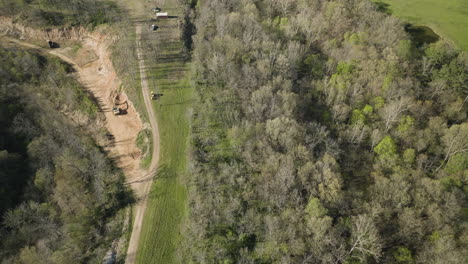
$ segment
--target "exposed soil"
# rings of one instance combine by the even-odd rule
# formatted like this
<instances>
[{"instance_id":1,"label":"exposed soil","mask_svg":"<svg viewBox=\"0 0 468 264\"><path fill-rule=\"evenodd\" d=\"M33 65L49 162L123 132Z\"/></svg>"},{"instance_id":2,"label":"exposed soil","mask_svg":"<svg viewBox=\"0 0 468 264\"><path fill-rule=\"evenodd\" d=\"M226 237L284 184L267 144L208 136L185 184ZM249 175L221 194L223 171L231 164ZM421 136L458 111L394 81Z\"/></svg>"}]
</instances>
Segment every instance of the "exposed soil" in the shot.
<instances>
[{"instance_id":1,"label":"exposed soil","mask_svg":"<svg viewBox=\"0 0 468 264\"><path fill-rule=\"evenodd\" d=\"M136 138L143 126L140 118L133 105L128 99L125 93L121 88L121 82L117 77L110 60L110 55L107 49L109 43L100 34L93 36L80 29L72 29L68 32L58 31L53 34L49 32L47 34L14 24L8 19L0 18L0 33L4 33L3 39L11 43L41 52L53 55L72 65L76 71L76 79L93 95L105 117L105 127L109 133L108 137L112 140L111 144L107 144L104 148L108 153L108 155L125 174L127 182L134 182L146 175L140 168L141 153L136 144ZM79 40L81 47L77 52L72 52L71 48L48 49L31 43L44 43L48 40L60 41L61 36L65 40ZM137 197L144 196L149 190L150 183L132 184ZM122 115L114 115L112 109L116 105L121 111ZM154 154L151 168L155 168L155 158L159 156ZM142 211L138 202L136 210L137 214ZM153 150L158 151L158 147L154 145ZM89 56L83 58L84 53ZM154 143L159 143L153 139Z\"/></svg>"},{"instance_id":2,"label":"exposed soil","mask_svg":"<svg viewBox=\"0 0 468 264\"><path fill-rule=\"evenodd\" d=\"M105 126L114 142L104 147L108 154L125 173L127 182L131 184L137 198L137 203L134 209L135 217L125 263L135 263L136 255L146 204L146 198L150 191L152 180L155 174L159 158L159 136L155 113L152 105L141 47L141 24L136 25L137 39L137 49L141 82L145 105L147 109L152 132L153 149L152 158L148 171L144 172L140 168L141 153L136 144L137 135L143 127L139 115L121 87L121 83L113 68L107 48L113 40L98 32L90 33L81 28L57 29L46 31L39 31L13 23L9 18L0 17L0 34L6 35L4 39L23 46L56 56L73 66L76 71L76 77L98 102L100 110L104 112L106 122ZM74 53L71 47L62 47L54 49L46 48L47 39L59 43L66 43L70 46L80 43L81 47ZM123 114L115 116L112 111L113 106L117 106Z\"/></svg>"},{"instance_id":3,"label":"exposed soil","mask_svg":"<svg viewBox=\"0 0 468 264\"><path fill-rule=\"evenodd\" d=\"M66 47L60 52L64 55L68 57L73 59L80 67L82 67L99 59L99 58L92 50L80 47L79 49L75 50L74 49L70 47Z\"/></svg>"},{"instance_id":4,"label":"exposed soil","mask_svg":"<svg viewBox=\"0 0 468 264\"><path fill-rule=\"evenodd\" d=\"M108 144L104 147L110 158L114 160L117 166L122 169L128 182L134 181L143 175L140 165L141 152L136 145L136 138L143 126L140 118L133 105L127 98L126 94L121 88L121 83L114 70L107 47L115 40L99 32L89 32L82 28L57 29L46 31L36 30L14 23L9 18L0 17L0 33L7 34L4 38L19 45L53 55L72 65L76 71L76 76L79 82L93 95L105 117L105 127L110 134L109 137L113 139L113 144ZM60 43L79 43L82 47L73 56L69 48L64 47L53 49L45 48L32 43L40 43L47 44L47 39ZM112 111L115 102L121 110L122 115L114 115ZM88 54L87 58L77 58L84 54ZM118 102L113 101L118 95Z\"/></svg>"}]
</instances>

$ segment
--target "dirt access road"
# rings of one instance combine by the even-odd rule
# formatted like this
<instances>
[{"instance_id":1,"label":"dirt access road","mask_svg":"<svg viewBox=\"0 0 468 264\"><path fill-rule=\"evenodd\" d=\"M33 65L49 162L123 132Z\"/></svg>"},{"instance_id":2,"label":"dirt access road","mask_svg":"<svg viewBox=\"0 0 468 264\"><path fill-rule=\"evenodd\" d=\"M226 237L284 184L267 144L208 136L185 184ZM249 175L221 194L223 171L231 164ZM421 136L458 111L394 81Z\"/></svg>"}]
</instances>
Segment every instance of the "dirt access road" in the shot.
<instances>
[{"instance_id":1,"label":"dirt access road","mask_svg":"<svg viewBox=\"0 0 468 264\"><path fill-rule=\"evenodd\" d=\"M127 96L123 91L119 93L120 108L126 112L122 115L113 115L112 108L114 104L114 96L120 89L121 83L113 69L109 54L105 45L101 45L94 39L90 37L84 37L82 41L83 49L94 52L97 59L82 66L80 66L74 58L64 55L67 49L46 49L36 45L17 39L4 36L2 38L8 41L40 52L40 53L53 55L72 65L76 72L74 74L77 79L94 97L98 103L100 110L105 114L104 126L113 138L112 142L104 147L109 157L115 161L117 166L122 169L125 174L127 182L134 181L145 174L140 168L140 160L141 152L136 145L136 139L139 132L142 128L142 123L139 116L131 102L127 100Z\"/></svg>"},{"instance_id":2,"label":"dirt access road","mask_svg":"<svg viewBox=\"0 0 468 264\"><path fill-rule=\"evenodd\" d=\"M146 172L141 171L139 167L140 157L141 154L135 143L138 133L142 128L140 119L131 102L125 115L117 116L113 115L111 111L113 103L109 95L113 92L117 90L120 83L116 84L113 80L103 77L107 72L106 68L103 64L101 54L97 54L99 59L82 67L73 59L63 54L63 50L59 49L46 49L33 44L12 38L6 37L2 37L6 40L37 51L55 56L72 65L76 71L78 79L89 91L91 91L100 104L100 108L104 111L106 119L106 127L110 133L114 136L115 144L107 149L110 153L110 157L117 159L117 165L125 172L127 181L131 184L137 198L137 202L134 208L134 219L131 236L127 252L126 263L135 263L137 250L146 206L147 197L150 191L153 177L154 178L159 158L159 132L155 114L150 96L150 91L147 79L141 46L141 32L142 28L141 24L136 24L137 37L136 41L139 64L139 68L142 90L152 132L153 151L150 166ZM120 93L120 101L126 100L125 93Z\"/></svg>"},{"instance_id":3,"label":"dirt access road","mask_svg":"<svg viewBox=\"0 0 468 264\"><path fill-rule=\"evenodd\" d=\"M149 168L149 174L147 177L153 178L156 171L159 159L159 131L156 117L150 96L150 91L145 70L146 70L141 43L142 26L141 23L136 23L136 48L139 65L141 84L145 105L147 109L152 131L153 151L152 159ZM140 199L134 208L135 216L131 236L128 247L125 263L128 264L134 264L136 261L136 256L142 227L143 223L144 215L146 209L147 199ZM139 191L135 192L141 197L145 197L150 193L152 180L144 180L140 183L135 188Z\"/></svg>"}]
</instances>

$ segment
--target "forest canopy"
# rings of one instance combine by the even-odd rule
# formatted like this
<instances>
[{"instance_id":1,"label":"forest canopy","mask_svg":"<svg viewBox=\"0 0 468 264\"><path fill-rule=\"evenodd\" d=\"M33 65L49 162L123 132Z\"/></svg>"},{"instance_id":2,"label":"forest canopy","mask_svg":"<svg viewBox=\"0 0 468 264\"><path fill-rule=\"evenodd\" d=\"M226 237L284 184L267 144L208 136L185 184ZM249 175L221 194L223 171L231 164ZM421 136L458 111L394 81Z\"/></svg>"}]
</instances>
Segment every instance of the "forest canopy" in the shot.
<instances>
[{"instance_id":1,"label":"forest canopy","mask_svg":"<svg viewBox=\"0 0 468 264\"><path fill-rule=\"evenodd\" d=\"M77 25L94 27L101 24L110 23L120 21L120 12L115 2L104 0L15 0L0 0L0 15L14 17L22 21L26 26L37 28L59 26L77 26Z\"/></svg>"},{"instance_id":2,"label":"forest canopy","mask_svg":"<svg viewBox=\"0 0 468 264\"><path fill-rule=\"evenodd\" d=\"M466 263L468 254L467 196L468 192L468 57L441 41L420 46L412 42L401 21L378 11L377 7L368 0L203 0L194 2L192 11L197 33L193 38L193 72L197 98L192 123L192 173L188 180L190 213L185 225L184 251L179 255L183 263Z\"/></svg>"}]
</instances>

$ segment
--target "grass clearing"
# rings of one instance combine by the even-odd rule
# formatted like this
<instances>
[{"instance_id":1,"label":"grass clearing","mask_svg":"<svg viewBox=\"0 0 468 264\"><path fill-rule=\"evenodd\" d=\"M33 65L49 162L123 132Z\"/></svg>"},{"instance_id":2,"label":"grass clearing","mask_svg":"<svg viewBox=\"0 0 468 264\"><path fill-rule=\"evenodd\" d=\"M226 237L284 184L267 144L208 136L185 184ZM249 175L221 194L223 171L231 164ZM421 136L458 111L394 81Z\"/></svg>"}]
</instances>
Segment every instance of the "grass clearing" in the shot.
<instances>
[{"instance_id":1,"label":"grass clearing","mask_svg":"<svg viewBox=\"0 0 468 264\"><path fill-rule=\"evenodd\" d=\"M468 50L468 35L466 31L468 27L468 1L464 0L381 0L375 0L373 2L382 3L378 5L386 9L391 13L395 15L403 18L418 25L423 25L428 26L438 34L450 41L454 42L456 46L464 50Z\"/></svg>"},{"instance_id":2,"label":"grass clearing","mask_svg":"<svg viewBox=\"0 0 468 264\"><path fill-rule=\"evenodd\" d=\"M182 100L188 100L191 96L191 90L188 85L186 88L180 88L165 92L160 104L155 105L158 117L158 123L160 127L161 146L161 153L157 175L157 179L153 183L148 202L142 230L137 258L137 263L175 263L174 255L179 238L179 226L185 213L185 209L186 193L185 188L181 181L187 170L187 157L186 152L188 144L189 122L187 104L178 104ZM183 79L180 83L187 83Z\"/></svg>"},{"instance_id":3,"label":"grass clearing","mask_svg":"<svg viewBox=\"0 0 468 264\"><path fill-rule=\"evenodd\" d=\"M192 89L189 84L188 69L189 65L183 53L183 45L178 28L178 18L172 18L165 20L160 20L155 23L160 27L157 31L151 31L148 26L143 29L142 36L142 46L144 53L149 85L154 92L164 94L159 100L153 102L158 121L160 137L160 158L156 178L153 183L148 199L137 255L137 263L161 263L168 264L177 262L175 256L176 250L180 237L180 225L186 211L186 189L183 183L183 178L187 172L187 150L189 141L190 121L189 112L192 95ZM174 1L167 1L166 5L162 5L163 10L167 11L171 15L181 16L183 8L176 7Z\"/></svg>"}]
</instances>

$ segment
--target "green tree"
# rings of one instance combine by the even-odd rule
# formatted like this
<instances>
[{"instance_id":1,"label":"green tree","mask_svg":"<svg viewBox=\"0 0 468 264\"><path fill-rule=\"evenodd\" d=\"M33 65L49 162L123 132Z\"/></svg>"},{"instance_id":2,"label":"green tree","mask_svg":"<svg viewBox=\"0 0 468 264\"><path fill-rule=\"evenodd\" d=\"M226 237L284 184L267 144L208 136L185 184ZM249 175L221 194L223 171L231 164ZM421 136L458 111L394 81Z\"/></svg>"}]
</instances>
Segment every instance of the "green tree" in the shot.
<instances>
[{"instance_id":1,"label":"green tree","mask_svg":"<svg viewBox=\"0 0 468 264\"><path fill-rule=\"evenodd\" d=\"M414 262L411 251L408 249L404 247L398 247L393 254L394 257L396 262L398 263L405 264L410 264L414 263Z\"/></svg>"},{"instance_id":2,"label":"green tree","mask_svg":"<svg viewBox=\"0 0 468 264\"><path fill-rule=\"evenodd\" d=\"M397 147L394 141L391 136L387 135L380 142L374 149L374 152L378 154L380 158L389 158L394 156L397 155Z\"/></svg>"}]
</instances>

